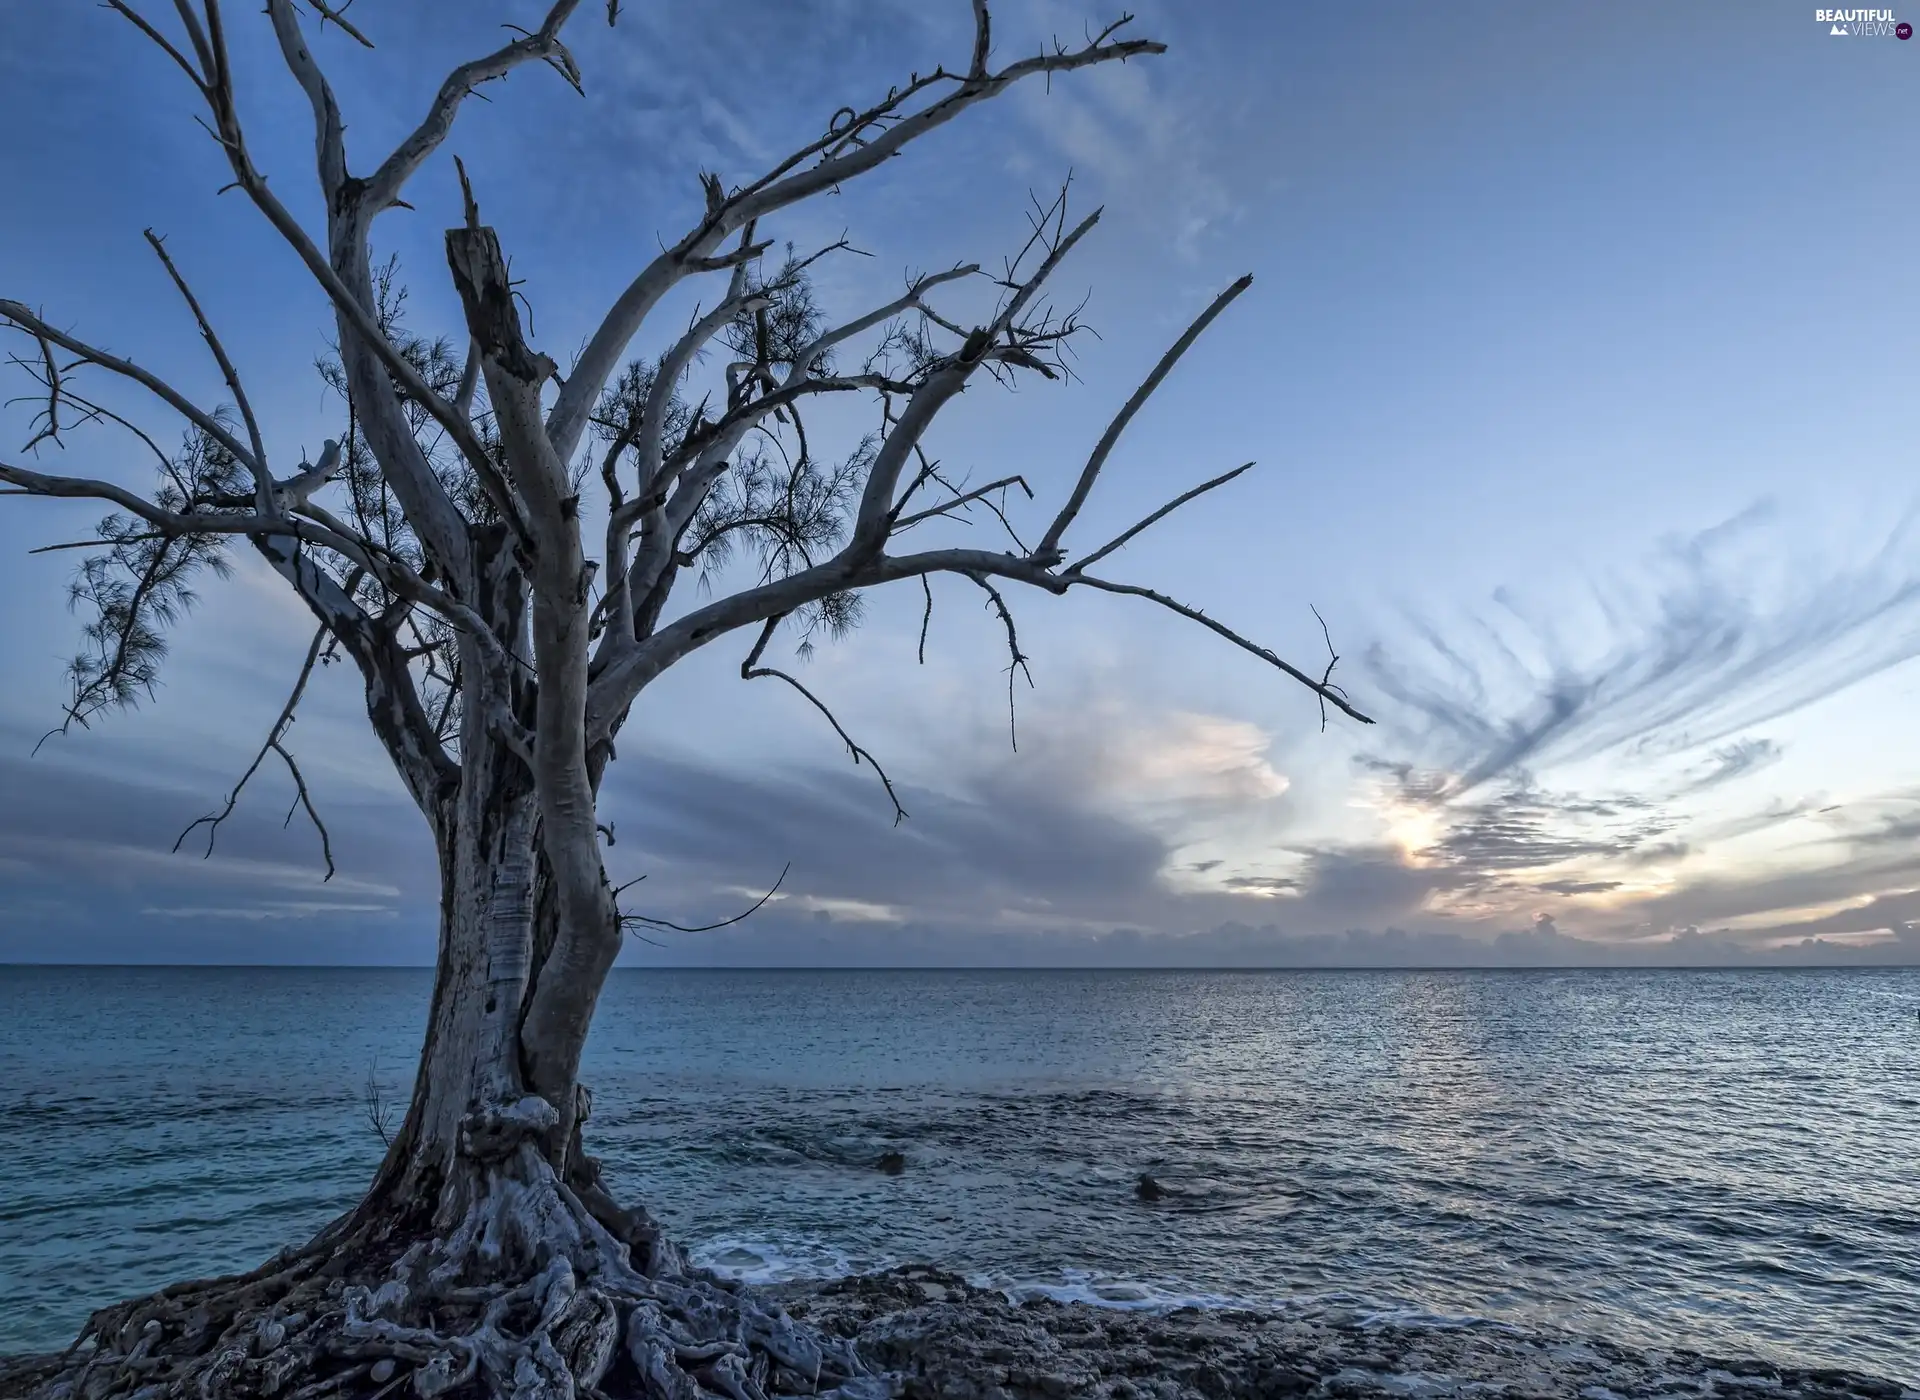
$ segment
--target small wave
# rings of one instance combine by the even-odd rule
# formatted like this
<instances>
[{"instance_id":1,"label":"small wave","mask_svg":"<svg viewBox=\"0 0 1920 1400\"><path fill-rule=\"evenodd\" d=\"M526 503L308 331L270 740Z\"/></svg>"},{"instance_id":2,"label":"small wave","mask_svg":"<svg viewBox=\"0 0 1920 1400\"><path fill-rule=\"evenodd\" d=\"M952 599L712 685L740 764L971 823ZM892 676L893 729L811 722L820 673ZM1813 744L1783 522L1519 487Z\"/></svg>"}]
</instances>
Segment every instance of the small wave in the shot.
<instances>
[{"instance_id":1,"label":"small wave","mask_svg":"<svg viewBox=\"0 0 1920 1400\"><path fill-rule=\"evenodd\" d=\"M819 1240L779 1241L729 1236L712 1239L689 1249L690 1261L721 1276L754 1285L830 1280L892 1268L898 1261L886 1257L858 1258L839 1246Z\"/></svg>"},{"instance_id":2,"label":"small wave","mask_svg":"<svg viewBox=\"0 0 1920 1400\"><path fill-rule=\"evenodd\" d=\"M688 1149L710 1159L735 1166L787 1168L869 1168L887 1151L906 1151L914 1145L911 1135L889 1132L853 1132L812 1129L799 1125L774 1125L743 1135L726 1127L709 1135L688 1138Z\"/></svg>"},{"instance_id":3,"label":"small wave","mask_svg":"<svg viewBox=\"0 0 1920 1400\"><path fill-rule=\"evenodd\" d=\"M1127 1310L1167 1312L1188 1308L1216 1311L1247 1311L1290 1315L1346 1330L1387 1329L1440 1332L1474 1330L1519 1331L1510 1323L1481 1315L1437 1312L1403 1300L1363 1297L1346 1291L1268 1296L1238 1295L1198 1289L1176 1280L1127 1278L1078 1269L1062 1269L1057 1277L1039 1278L976 1273L965 1276L971 1286L998 1291L1016 1303L1043 1298L1059 1302Z\"/></svg>"},{"instance_id":4,"label":"small wave","mask_svg":"<svg viewBox=\"0 0 1920 1400\"><path fill-rule=\"evenodd\" d=\"M1415 1306L1397 1305L1361 1310L1355 1320L1359 1328L1390 1328L1409 1331L1436 1331L1493 1330L1517 1333L1521 1330L1510 1323L1480 1315L1441 1313Z\"/></svg>"},{"instance_id":5,"label":"small wave","mask_svg":"<svg viewBox=\"0 0 1920 1400\"><path fill-rule=\"evenodd\" d=\"M1110 1308L1145 1311L1170 1311L1185 1307L1226 1310L1261 1306L1250 1301L1214 1293L1188 1290L1176 1284L1099 1275L1087 1270L1065 1269L1056 1279L1016 1278L986 1274L968 1275L967 1282L977 1288L996 1290L1016 1303L1043 1298L1062 1303L1078 1303Z\"/></svg>"}]
</instances>

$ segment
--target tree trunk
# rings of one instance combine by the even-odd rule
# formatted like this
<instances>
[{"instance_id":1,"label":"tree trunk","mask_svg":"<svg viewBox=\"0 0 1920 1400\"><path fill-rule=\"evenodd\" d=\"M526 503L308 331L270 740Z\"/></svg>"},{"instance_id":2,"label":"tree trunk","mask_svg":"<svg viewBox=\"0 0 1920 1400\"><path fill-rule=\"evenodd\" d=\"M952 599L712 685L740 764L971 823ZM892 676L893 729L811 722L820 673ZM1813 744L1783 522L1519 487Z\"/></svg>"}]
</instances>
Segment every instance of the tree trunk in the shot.
<instances>
[{"instance_id":1,"label":"tree trunk","mask_svg":"<svg viewBox=\"0 0 1920 1400\"><path fill-rule=\"evenodd\" d=\"M437 960L431 1006L408 1112L363 1207L412 1221L441 1219L458 1201L441 1197L454 1186L449 1170L459 1153L461 1122L485 1102L510 1103L522 1097L518 1031L533 942L535 815L531 792L512 790L493 764L466 764L460 792L437 837L441 898Z\"/></svg>"}]
</instances>

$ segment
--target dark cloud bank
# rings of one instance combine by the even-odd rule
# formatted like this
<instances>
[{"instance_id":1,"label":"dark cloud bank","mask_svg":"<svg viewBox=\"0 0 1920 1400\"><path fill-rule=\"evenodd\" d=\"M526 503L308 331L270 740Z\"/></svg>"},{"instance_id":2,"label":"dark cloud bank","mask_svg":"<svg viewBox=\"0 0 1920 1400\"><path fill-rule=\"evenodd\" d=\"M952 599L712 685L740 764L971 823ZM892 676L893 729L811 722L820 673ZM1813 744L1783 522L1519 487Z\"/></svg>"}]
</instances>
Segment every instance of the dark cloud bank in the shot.
<instances>
[{"instance_id":1,"label":"dark cloud bank","mask_svg":"<svg viewBox=\"0 0 1920 1400\"><path fill-rule=\"evenodd\" d=\"M1757 950L1736 939L1691 930L1661 942L1603 943L1560 934L1549 919L1527 931L1503 933L1488 939L1441 932L1350 931L1337 935L1299 935L1274 926L1227 924L1193 935L1160 934L1124 929L1092 936L1041 932L971 933L929 926L833 927L772 918L717 935L704 935L708 942L668 946L644 961L666 966L1108 967L1269 969L1626 968L1909 966L1920 964L1920 926L1909 925L1895 938L1859 946L1813 937L1785 947Z\"/></svg>"},{"instance_id":2,"label":"dark cloud bank","mask_svg":"<svg viewBox=\"0 0 1920 1400\"><path fill-rule=\"evenodd\" d=\"M659 947L635 943L629 963L665 966L1563 967L1920 964L1920 889L1811 923L1766 929L1766 948L1753 936L1690 931L1670 940L1595 941L1567 936L1545 915L1523 930L1434 930L1421 902L1469 877L1445 862L1422 868L1375 848L1311 851L1283 896L1173 892L1160 877L1169 853L1160 838L1113 816L1076 809L1046 763L1010 764L981 777L966 796L906 788L911 820L895 828L863 769L747 775L638 755L607 804L618 837L611 856L616 879L645 874L643 911L691 924L736 912L791 862L781 899L745 923L704 934L659 933ZM168 854L174 835L222 792L210 774L144 782L63 761L0 759L0 788L36 799L0 804L0 962L426 963L432 957L435 878L420 821L401 801L330 799L340 876L322 883L309 832L279 827L283 795L263 788L224 833L214 858ZM1495 869L1520 835L1484 831L1461 839L1487 847L1475 865ZM1892 932L1869 946L1834 940L1879 929Z\"/></svg>"}]
</instances>

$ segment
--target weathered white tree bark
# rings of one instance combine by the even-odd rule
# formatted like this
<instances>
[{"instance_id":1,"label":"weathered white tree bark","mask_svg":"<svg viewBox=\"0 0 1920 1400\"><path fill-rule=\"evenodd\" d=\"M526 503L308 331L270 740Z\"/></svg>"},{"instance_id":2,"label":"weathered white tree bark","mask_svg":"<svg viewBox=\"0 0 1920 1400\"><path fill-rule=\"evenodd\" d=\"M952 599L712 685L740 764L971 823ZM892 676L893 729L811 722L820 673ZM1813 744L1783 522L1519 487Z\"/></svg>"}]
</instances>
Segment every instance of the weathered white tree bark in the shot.
<instances>
[{"instance_id":1,"label":"weathered white tree bark","mask_svg":"<svg viewBox=\"0 0 1920 1400\"><path fill-rule=\"evenodd\" d=\"M280 478L240 377L163 244L151 239L223 373L233 410L215 413L17 300L0 300L0 321L33 343L20 360L43 402L29 448L87 422L124 426L161 460L156 493L0 463L12 493L111 502L80 590L100 611L75 673L70 725L151 686L163 622L187 601L186 581L244 539L306 602L321 634L268 744L308 790L281 736L322 647L358 668L370 722L433 834L441 868L440 938L432 1005L409 1110L364 1201L315 1239L246 1276L183 1285L96 1314L71 1354L28 1377L48 1396L381 1394L404 1379L417 1394L764 1396L877 1386L848 1348L803 1335L774 1310L688 1265L642 1211L617 1205L584 1149L581 1051L626 925L603 864L595 806L617 732L650 681L701 646L754 628L742 676L783 679L823 712L857 759L871 760L800 680L762 661L783 621L846 622L849 597L885 583L955 574L986 591L1023 664L1003 582L1061 595L1078 586L1142 597L1213 630L1363 722L1338 689L1164 594L1086 572L1169 511L1240 473L1216 477L1072 564L1064 541L1117 438L1180 356L1250 280L1232 284L1174 345L1112 421L1035 548L893 550L909 530L996 501L1024 475L969 489L944 477L923 446L936 417L982 375L1057 374L1058 348L1079 326L1043 302L1049 278L1099 216L1068 226L1065 194L1039 214L982 322L966 326L939 311L931 294L975 278L973 265L915 279L898 299L832 326L814 312L804 258L768 271L763 226L787 207L846 183L1019 80L1161 51L1112 27L1085 43L993 69L986 0L974 0L975 42L966 68L916 77L743 186L703 175L707 207L696 226L637 273L566 375L527 341L501 247L469 188L446 254L464 314L465 362L404 330L369 233L445 140L472 89L536 59L581 82L561 35L578 0L557 0L539 29L450 74L418 127L366 177L351 173L340 111L291 0L266 3L286 66L310 100L326 230L315 238L289 213L252 162L238 116L219 0L179 1L172 29L108 0L192 80L238 187L287 241L333 302L347 430L314 461ZM871 396L882 410L877 443L824 467L799 426L807 403L824 394ZM653 307L682 281L725 276L717 307L620 372ZM675 581L742 542L759 552L760 582L674 614ZM187 446L170 455L132 417L77 386L82 370L149 395L187 424ZM716 408L680 397L690 367L717 342L731 354ZM592 551L582 524L588 430L596 434L606 536ZM313 16L367 42L332 6L305 0ZM873 343L856 372L834 363L864 338ZM754 435L779 445L783 466L749 448Z\"/></svg>"}]
</instances>

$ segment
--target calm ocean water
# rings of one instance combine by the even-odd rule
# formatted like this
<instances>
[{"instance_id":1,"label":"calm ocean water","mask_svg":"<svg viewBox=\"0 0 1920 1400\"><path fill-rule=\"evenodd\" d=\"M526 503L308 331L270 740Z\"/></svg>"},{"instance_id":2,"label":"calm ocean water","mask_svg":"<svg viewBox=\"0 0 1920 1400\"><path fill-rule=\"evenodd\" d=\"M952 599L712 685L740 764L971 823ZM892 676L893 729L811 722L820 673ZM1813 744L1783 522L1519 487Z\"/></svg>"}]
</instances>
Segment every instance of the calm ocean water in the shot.
<instances>
[{"instance_id":1,"label":"calm ocean water","mask_svg":"<svg viewBox=\"0 0 1920 1400\"><path fill-rule=\"evenodd\" d=\"M1920 971L1831 972L1253 973L617 972L588 1050L596 1142L620 1191L642 1198L703 1261L753 1277L792 1277L924 1259L999 1282L1115 1301L1348 1294L1367 1305L1553 1325L1634 1343L1857 1367L1920 1383ZM0 1119L8 1139L0 1195L0 1352L64 1344L93 1305L181 1277L250 1266L348 1206L380 1154L361 1107L368 1067L402 1103L430 986L424 971L0 968ZM1145 1170L1181 1193L1147 1206L1129 1188ZM888 1148L908 1158L901 1177L872 1169Z\"/></svg>"}]
</instances>

